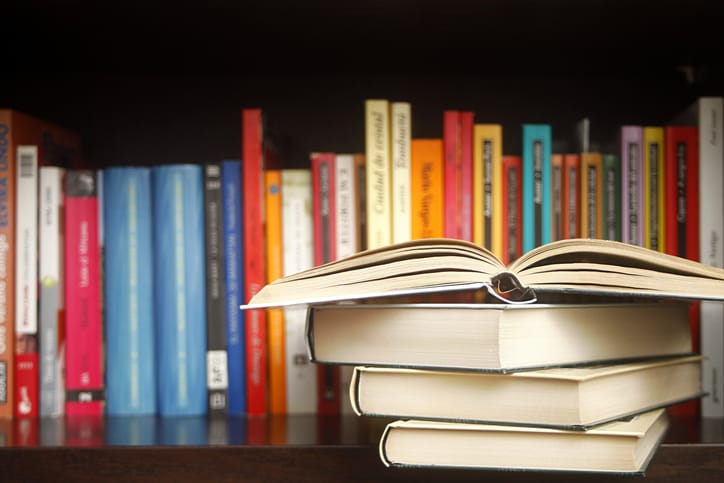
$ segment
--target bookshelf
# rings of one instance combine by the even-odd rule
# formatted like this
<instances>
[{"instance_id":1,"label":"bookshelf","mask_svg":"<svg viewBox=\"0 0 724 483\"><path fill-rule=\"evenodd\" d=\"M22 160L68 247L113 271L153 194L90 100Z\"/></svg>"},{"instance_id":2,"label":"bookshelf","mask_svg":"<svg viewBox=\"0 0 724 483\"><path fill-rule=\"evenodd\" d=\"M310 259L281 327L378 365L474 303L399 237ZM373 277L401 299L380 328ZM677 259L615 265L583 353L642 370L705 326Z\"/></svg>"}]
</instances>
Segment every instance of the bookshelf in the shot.
<instances>
[{"instance_id":1,"label":"bookshelf","mask_svg":"<svg viewBox=\"0 0 724 483\"><path fill-rule=\"evenodd\" d=\"M367 1L348 8L330 0L304 2L270 0L253 5L221 0L206 8L194 1L166 7L98 6L81 0L66 6L11 8L2 17L3 72L12 74L0 76L0 104L64 125L81 133L88 166L193 162L238 158L240 146L240 108L261 106L286 139L289 166L306 166L310 151L362 152L364 147L363 99L377 96L408 101L413 105L413 136L440 136L444 108L473 109L480 121L503 123L506 146L520 146L520 123L551 121L555 138L572 140L576 120L586 116L592 119L592 137L603 148L614 140L616 130L622 123L666 123L701 95L724 95L724 32L720 27L724 3L694 0L618 2L532 1ZM340 422L306 422L311 429L296 443L220 444L117 446L102 442L97 446L60 445L0 448L0 472L2 481L55 480L197 481L211 477L216 481L553 481L578 481L577 475L386 470L379 461L375 444L359 426L350 439L314 439L313 433L325 434ZM684 481L714 479L724 473L724 425L721 420L676 422L648 470L650 481ZM265 420L264 428L274 425L275 417ZM609 478L592 476L590 482Z\"/></svg>"}]
</instances>

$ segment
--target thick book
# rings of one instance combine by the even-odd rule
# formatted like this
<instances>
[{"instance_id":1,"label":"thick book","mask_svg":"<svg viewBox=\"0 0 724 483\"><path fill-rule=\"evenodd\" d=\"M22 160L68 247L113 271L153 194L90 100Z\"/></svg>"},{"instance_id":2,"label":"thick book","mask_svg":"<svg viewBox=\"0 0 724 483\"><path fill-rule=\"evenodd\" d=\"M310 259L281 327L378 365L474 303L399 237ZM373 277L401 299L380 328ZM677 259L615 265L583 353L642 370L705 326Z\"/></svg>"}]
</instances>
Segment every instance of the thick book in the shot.
<instances>
[{"instance_id":1,"label":"thick book","mask_svg":"<svg viewBox=\"0 0 724 483\"><path fill-rule=\"evenodd\" d=\"M482 469L631 474L643 474L669 426L665 410L660 409L627 419L613 422L585 431L530 427L490 425L410 420L392 422L386 428L381 438L379 450L383 464L394 467Z\"/></svg>"},{"instance_id":2,"label":"thick book","mask_svg":"<svg viewBox=\"0 0 724 483\"><path fill-rule=\"evenodd\" d=\"M39 170L39 257L38 276L39 298L38 305L39 319L40 369L40 417L61 416L64 411L64 367L65 349L63 251L64 233L62 220L64 209L63 185L65 169L60 167L42 166Z\"/></svg>"},{"instance_id":3,"label":"thick book","mask_svg":"<svg viewBox=\"0 0 724 483\"><path fill-rule=\"evenodd\" d=\"M555 368L503 374L406 369L356 366L350 388L350 397L357 414L363 416L553 427L561 429L585 429L628 416L671 405L701 396L701 356L683 356L676 358L586 367Z\"/></svg>"},{"instance_id":4,"label":"thick book","mask_svg":"<svg viewBox=\"0 0 724 483\"><path fill-rule=\"evenodd\" d=\"M156 336L158 395L158 413L163 416L183 416L202 415L207 413L206 356L206 334L204 225L203 178L202 165L161 165L152 167L154 284L157 329Z\"/></svg>"},{"instance_id":5,"label":"thick book","mask_svg":"<svg viewBox=\"0 0 724 483\"><path fill-rule=\"evenodd\" d=\"M523 207L523 251L527 252L551 241L551 166L552 132L551 126L547 124L524 124L522 129L523 137L523 147L522 151L523 171L522 199Z\"/></svg>"},{"instance_id":6,"label":"thick book","mask_svg":"<svg viewBox=\"0 0 724 483\"><path fill-rule=\"evenodd\" d=\"M101 262L99 230L99 205L97 172L89 170L68 170L65 179L65 210L64 217L65 237L64 250L65 272L66 356L66 392L65 413L69 416L102 416L105 406L102 314L101 304Z\"/></svg>"},{"instance_id":7,"label":"thick book","mask_svg":"<svg viewBox=\"0 0 724 483\"><path fill-rule=\"evenodd\" d=\"M156 413L157 399L155 324L153 286L153 265L151 175L150 169L145 167L117 167L105 169L102 174L103 178L104 261L105 349L107 372L107 415L147 415Z\"/></svg>"},{"instance_id":8,"label":"thick book","mask_svg":"<svg viewBox=\"0 0 724 483\"><path fill-rule=\"evenodd\" d=\"M15 234L15 309L15 388L16 402L14 411L15 417L37 417L39 413L39 393L38 388L39 376L37 291L38 243L38 145L18 145L17 150L16 164L17 186L16 212L17 222Z\"/></svg>"},{"instance_id":9,"label":"thick book","mask_svg":"<svg viewBox=\"0 0 724 483\"><path fill-rule=\"evenodd\" d=\"M222 179L221 162L212 162L204 165L204 216L206 287L206 362L208 401L208 410L210 414L226 414L228 410L228 357L226 339L227 324L226 319L226 295L224 269L225 263L224 242Z\"/></svg>"},{"instance_id":10,"label":"thick book","mask_svg":"<svg viewBox=\"0 0 724 483\"><path fill-rule=\"evenodd\" d=\"M323 364L336 364L460 370L502 373L525 369L586 364L690 354L692 350L687 304L673 303L654 304L530 305L458 304L324 304L310 306L308 310L307 339L311 360Z\"/></svg>"},{"instance_id":11,"label":"thick book","mask_svg":"<svg viewBox=\"0 0 724 483\"><path fill-rule=\"evenodd\" d=\"M411 201L410 196L411 180L410 166L412 130L412 121L411 104L407 102L391 102L390 107L390 126L391 170L391 190L392 242L396 243L411 240Z\"/></svg>"},{"instance_id":12,"label":"thick book","mask_svg":"<svg viewBox=\"0 0 724 483\"><path fill-rule=\"evenodd\" d=\"M226 296L226 335L228 370L228 413L239 414L246 412L246 390L244 314L237 309L244 297L244 290L242 236L243 220L242 216L241 169L241 160L224 160L222 164L222 180L224 243L225 260L224 269Z\"/></svg>"},{"instance_id":13,"label":"thick book","mask_svg":"<svg viewBox=\"0 0 724 483\"><path fill-rule=\"evenodd\" d=\"M392 240L392 203L391 184L392 174L390 144L390 122L389 101L382 99L367 99L365 103L365 144L366 166L366 220L367 230L366 247L371 248L376 248L390 244Z\"/></svg>"},{"instance_id":14,"label":"thick book","mask_svg":"<svg viewBox=\"0 0 724 483\"><path fill-rule=\"evenodd\" d=\"M643 215L643 130L642 126L632 125L621 126L620 132L622 197L622 241L636 245L643 245L644 228Z\"/></svg>"},{"instance_id":15,"label":"thick book","mask_svg":"<svg viewBox=\"0 0 724 483\"><path fill-rule=\"evenodd\" d=\"M444 168L443 143L441 139L413 139L411 145L411 167L412 185L411 189L412 207L412 215L411 226L413 239L433 238L443 236L444 230Z\"/></svg>"},{"instance_id":16,"label":"thick book","mask_svg":"<svg viewBox=\"0 0 724 483\"><path fill-rule=\"evenodd\" d=\"M484 290L494 299L515 303L530 303L545 295L593 295L712 300L724 301L724 269L707 265L691 260L616 241L587 239L575 239L552 242L528 253L506 266L488 250L468 242L448 239L423 239L372 250L279 279L263 288L244 308L315 303L398 295Z\"/></svg>"}]
</instances>

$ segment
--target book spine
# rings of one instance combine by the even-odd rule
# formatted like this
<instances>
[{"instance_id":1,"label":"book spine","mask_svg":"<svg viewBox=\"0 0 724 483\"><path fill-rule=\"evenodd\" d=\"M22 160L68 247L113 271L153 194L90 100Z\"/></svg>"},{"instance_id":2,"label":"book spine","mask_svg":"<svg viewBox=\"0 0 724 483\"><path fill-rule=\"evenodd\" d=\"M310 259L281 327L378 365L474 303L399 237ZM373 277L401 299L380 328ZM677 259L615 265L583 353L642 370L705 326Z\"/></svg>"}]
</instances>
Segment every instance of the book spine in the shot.
<instances>
[{"instance_id":1,"label":"book spine","mask_svg":"<svg viewBox=\"0 0 724 483\"><path fill-rule=\"evenodd\" d=\"M302 169L288 169L282 171L282 217L285 221L282 230L284 251L283 258L284 275L292 274L312 267L314 260L312 208L312 188L311 171ZM304 333L306 312L305 308L285 308L286 371L287 375L287 410L289 414L312 413L317 412L317 369L309 362Z\"/></svg>"},{"instance_id":2,"label":"book spine","mask_svg":"<svg viewBox=\"0 0 724 483\"><path fill-rule=\"evenodd\" d=\"M38 198L38 147L29 145L19 145L17 149L16 165L17 186L16 213L16 239L15 316L16 349L15 360L15 386L16 402L14 414L19 417L37 417L39 401L38 395L39 367L38 357L37 282L37 260L38 236L37 228Z\"/></svg>"},{"instance_id":3,"label":"book spine","mask_svg":"<svg viewBox=\"0 0 724 483\"><path fill-rule=\"evenodd\" d=\"M410 163L411 121L411 105L406 102L394 102L390 104L391 116L391 136L392 188L392 242L397 243L410 240L411 235L410 216L411 205L410 194Z\"/></svg>"},{"instance_id":4,"label":"book spine","mask_svg":"<svg viewBox=\"0 0 724 483\"><path fill-rule=\"evenodd\" d=\"M523 252L521 221L522 221L522 196L523 170L521 157L508 155L502 158L502 189L503 193L502 202L503 229L502 234L502 261L507 264L520 257Z\"/></svg>"},{"instance_id":5,"label":"book spine","mask_svg":"<svg viewBox=\"0 0 724 483\"><path fill-rule=\"evenodd\" d=\"M643 181L643 221L644 229L643 246L656 251L664 251L664 208L663 203L664 199L663 168L663 143L664 133L663 128L647 126L643 128L643 167L642 171Z\"/></svg>"},{"instance_id":6,"label":"book spine","mask_svg":"<svg viewBox=\"0 0 724 483\"><path fill-rule=\"evenodd\" d=\"M0 183L4 188L0 193L0 288L2 288L0 299L0 419L12 417L15 404L14 392L15 350L15 327L14 323L15 301L15 258L16 190L16 172L14 144L13 138L14 133L11 129L11 113L6 110L0 110Z\"/></svg>"},{"instance_id":7,"label":"book spine","mask_svg":"<svg viewBox=\"0 0 724 483\"><path fill-rule=\"evenodd\" d=\"M365 102L366 162L366 199L367 249L379 248L390 244L392 240L392 233L391 222L392 218L391 187L390 134L390 123L389 104L387 100L372 99Z\"/></svg>"},{"instance_id":8,"label":"book spine","mask_svg":"<svg viewBox=\"0 0 724 483\"><path fill-rule=\"evenodd\" d=\"M460 111L454 110L449 110L443 112L443 138L444 160L444 236L450 238L460 238L460 184L461 162L461 132Z\"/></svg>"},{"instance_id":9,"label":"book spine","mask_svg":"<svg viewBox=\"0 0 724 483\"><path fill-rule=\"evenodd\" d=\"M225 259L223 239L224 234L223 217L222 179L221 165L218 161L204 165L204 201L206 292L206 379L208 402L208 413L213 414L226 414L228 410L228 357L226 341L226 294L224 273Z\"/></svg>"},{"instance_id":10,"label":"book spine","mask_svg":"<svg viewBox=\"0 0 724 483\"><path fill-rule=\"evenodd\" d=\"M43 166L39 170L39 265L38 282L40 294L39 298L40 392L40 417L62 416L64 408L64 362L65 332L64 328L63 252L63 235L61 219L63 215L63 186L64 168Z\"/></svg>"},{"instance_id":11,"label":"book spine","mask_svg":"<svg viewBox=\"0 0 724 483\"><path fill-rule=\"evenodd\" d=\"M705 97L698 100L698 113L699 177L700 187L698 196L699 204L699 245L701 261L711 266L724 267L724 218L721 207L724 206L724 147L724 99L720 97ZM705 356L702 369L702 389L710 394L701 401L701 415L706 418L724 418L724 304L702 301L700 309L700 344L701 354Z\"/></svg>"},{"instance_id":12,"label":"book spine","mask_svg":"<svg viewBox=\"0 0 724 483\"><path fill-rule=\"evenodd\" d=\"M439 139L413 139L411 145L411 160L412 182L411 192L412 208L412 239L441 237L444 233L444 185L443 178L444 168L443 141Z\"/></svg>"},{"instance_id":13,"label":"book spine","mask_svg":"<svg viewBox=\"0 0 724 483\"><path fill-rule=\"evenodd\" d=\"M203 176L202 166L197 165L162 165L152 168L154 280L157 332L158 413L163 416L186 416L207 414L206 359L206 340L205 275Z\"/></svg>"},{"instance_id":14,"label":"book spine","mask_svg":"<svg viewBox=\"0 0 724 483\"><path fill-rule=\"evenodd\" d=\"M68 416L89 415L102 415L105 403L104 376L103 372L100 267L99 214L97 184L97 173L89 170L69 170L65 179L65 257L66 357L66 393L65 412Z\"/></svg>"},{"instance_id":15,"label":"book spine","mask_svg":"<svg viewBox=\"0 0 724 483\"><path fill-rule=\"evenodd\" d=\"M459 238L469 241L473 241L474 234L473 209L473 179L474 147L473 143L474 139L474 112L470 111L460 111L460 161L459 184Z\"/></svg>"},{"instance_id":16,"label":"book spine","mask_svg":"<svg viewBox=\"0 0 724 483\"><path fill-rule=\"evenodd\" d=\"M367 247L367 204L366 197L367 193L366 180L366 156L362 153L353 154L355 175L355 194L356 216L358 227L358 241L357 243L358 251L364 251Z\"/></svg>"},{"instance_id":17,"label":"book spine","mask_svg":"<svg viewBox=\"0 0 724 483\"><path fill-rule=\"evenodd\" d=\"M502 236L502 222L500 205L496 206L496 202L502 195L501 185L502 141L502 126L493 124L479 124L474 126L473 210L473 241L477 244L493 250L499 256L501 252Z\"/></svg>"},{"instance_id":18,"label":"book spine","mask_svg":"<svg viewBox=\"0 0 724 483\"><path fill-rule=\"evenodd\" d=\"M283 249L282 230L283 220L282 215L281 170L265 170L265 174L266 238L266 260L267 282L270 283L283 276ZM281 414L286 413L286 380L285 357L284 324L284 310L279 308L267 310L268 353L269 371L269 409L272 414Z\"/></svg>"},{"instance_id":19,"label":"book spine","mask_svg":"<svg viewBox=\"0 0 724 483\"><path fill-rule=\"evenodd\" d=\"M562 228L562 239L576 238L580 236L580 154L564 154L563 159L562 194L562 215L563 219Z\"/></svg>"},{"instance_id":20,"label":"book spine","mask_svg":"<svg viewBox=\"0 0 724 483\"><path fill-rule=\"evenodd\" d=\"M621 165L622 187L622 242L638 245L643 245L643 182L642 178L643 160L642 152L643 144L643 131L641 126L622 126L621 131Z\"/></svg>"},{"instance_id":21,"label":"book spine","mask_svg":"<svg viewBox=\"0 0 724 483\"><path fill-rule=\"evenodd\" d=\"M335 161L335 182L336 232L336 254L338 259L345 258L358 252L359 229L356 194L357 185L354 158L352 154L337 154ZM408 204L409 202L409 183L408 185Z\"/></svg>"},{"instance_id":22,"label":"book spine","mask_svg":"<svg viewBox=\"0 0 724 483\"><path fill-rule=\"evenodd\" d=\"M107 414L112 415L127 415L131 416L154 414L157 406L156 389L156 373L152 251L151 194L151 177L149 168L120 167L103 170L103 218L105 226L104 265L105 323L107 374Z\"/></svg>"},{"instance_id":23,"label":"book spine","mask_svg":"<svg viewBox=\"0 0 724 483\"><path fill-rule=\"evenodd\" d=\"M621 241L621 168L620 159L617 154L604 154L602 157L603 183L603 238L610 240Z\"/></svg>"},{"instance_id":24,"label":"book spine","mask_svg":"<svg viewBox=\"0 0 724 483\"><path fill-rule=\"evenodd\" d=\"M551 155L551 194L552 198L551 203L552 212L551 219L551 238L553 241L562 239L563 233L563 192L563 154L556 153Z\"/></svg>"},{"instance_id":25,"label":"book spine","mask_svg":"<svg viewBox=\"0 0 724 483\"><path fill-rule=\"evenodd\" d=\"M602 158L600 153L591 152L581 153L581 171L582 175L581 188L581 235L588 238L602 238L603 226L603 185Z\"/></svg>"},{"instance_id":26,"label":"book spine","mask_svg":"<svg viewBox=\"0 0 724 483\"><path fill-rule=\"evenodd\" d=\"M244 297L244 282L242 262L242 232L243 220L242 216L241 171L241 160L227 160L222 162L222 191L224 206L223 212L225 264L224 268L226 295L226 318L228 374L228 413L233 414L243 414L246 410L246 389L244 312L238 309Z\"/></svg>"},{"instance_id":27,"label":"book spine","mask_svg":"<svg viewBox=\"0 0 724 483\"><path fill-rule=\"evenodd\" d=\"M550 242L551 224L551 149L552 135L550 125L539 125L525 124L523 128L523 251L527 252L536 247Z\"/></svg>"},{"instance_id":28,"label":"book spine","mask_svg":"<svg viewBox=\"0 0 724 483\"><path fill-rule=\"evenodd\" d=\"M696 127L686 126L666 126L665 131L665 141L666 145L665 158L666 202L666 211L668 218L665 222L666 231L665 245L667 253L699 261L699 225L698 221L699 213L698 135Z\"/></svg>"},{"instance_id":29,"label":"book spine","mask_svg":"<svg viewBox=\"0 0 724 483\"><path fill-rule=\"evenodd\" d=\"M264 161L262 155L263 133L261 109L243 109L242 114L242 164L244 235L244 252L245 297L247 301L265 285L265 266L263 216L264 211L262 194ZM267 414L267 384L266 315L263 310L250 310L245 313L245 329L247 381L247 413L252 414Z\"/></svg>"}]
</instances>

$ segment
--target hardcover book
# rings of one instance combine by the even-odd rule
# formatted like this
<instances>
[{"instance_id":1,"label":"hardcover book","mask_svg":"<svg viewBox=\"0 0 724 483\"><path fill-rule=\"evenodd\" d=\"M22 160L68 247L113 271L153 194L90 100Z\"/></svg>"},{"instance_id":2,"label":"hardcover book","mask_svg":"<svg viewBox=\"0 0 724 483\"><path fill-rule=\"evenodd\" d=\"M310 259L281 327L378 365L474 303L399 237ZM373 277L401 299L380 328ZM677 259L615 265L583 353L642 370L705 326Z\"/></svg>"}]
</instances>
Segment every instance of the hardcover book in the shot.
<instances>
[{"instance_id":1,"label":"hardcover book","mask_svg":"<svg viewBox=\"0 0 724 483\"><path fill-rule=\"evenodd\" d=\"M603 181L602 158L600 153L588 152L581 154L580 162L581 178L581 236L588 238L603 238Z\"/></svg>"},{"instance_id":2,"label":"hardcover book","mask_svg":"<svg viewBox=\"0 0 724 483\"><path fill-rule=\"evenodd\" d=\"M522 161L523 179L522 192L523 214L523 251L527 252L551 241L551 163L552 135L551 126L546 124L524 124L523 129L523 152Z\"/></svg>"},{"instance_id":3,"label":"hardcover book","mask_svg":"<svg viewBox=\"0 0 724 483\"><path fill-rule=\"evenodd\" d=\"M644 231L643 245L654 250L664 251L664 244L665 232L664 228L665 206L664 161L664 131L663 127L647 126L643 128L643 199L644 217L643 221Z\"/></svg>"},{"instance_id":4,"label":"hardcover book","mask_svg":"<svg viewBox=\"0 0 724 483\"><path fill-rule=\"evenodd\" d=\"M502 160L502 219L501 262L510 263L522 255L522 159L518 156L504 156Z\"/></svg>"},{"instance_id":5,"label":"hardcover book","mask_svg":"<svg viewBox=\"0 0 724 483\"><path fill-rule=\"evenodd\" d=\"M412 182L411 192L412 204L412 218L411 222L413 239L431 238L443 236L444 230L444 184L443 180L444 172L443 143L441 139L413 139L411 145L411 160Z\"/></svg>"},{"instance_id":6,"label":"hardcover book","mask_svg":"<svg viewBox=\"0 0 724 483\"><path fill-rule=\"evenodd\" d=\"M392 240L392 214L391 183L392 173L390 147L390 124L389 101L382 99L367 99L365 103L365 144L366 166L366 204L367 248L376 248L390 244Z\"/></svg>"},{"instance_id":7,"label":"hardcover book","mask_svg":"<svg viewBox=\"0 0 724 483\"><path fill-rule=\"evenodd\" d=\"M410 240L411 236L410 219L411 221L410 176L412 124L411 104L406 102L391 102L390 106L391 144L391 190L392 242L396 243Z\"/></svg>"},{"instance_id":8,"label":"hardcover book","mask_svg":"<svg viewBox=\"0 0 724 483\"><path fill-rule=\"evenodd\" d=\"M476 244L484 246L499 256L502 255L502 233L503 229L502 210L503 184L502 151L502 126L497 124L476 124L474 128L473 207L473 240Z\"/></svg>"},{"instance_id":9,"label":"hardcover book","mask_svg":"<svg viewBox=\"0 0 724 483\"><path fill-rule=\"evenodd\" d=\"M580 236L580 224L581 210L580 187L581 180L580 159L580 154L563 154L562 196L562 215L563 219L562 228L562 239L576 238Z\"/></svg>"},{"instance_id":10,"label":"hardcover book","mask_svg":"<svg viewBox=\"0 0 724 483\"><path fill-rule=\"evenodd\" d=\"M622 237L621 232L621 227L622 223L621 216L621 168L620 159L617 154L603 154L602 158L603 190L603 235L604 239L621 241Z\"/></svg>"},{"instance_id":11,"label":"hardcover book","mask_svg":"<svg viewBox=\"0 0 724 483\"><path fill-rule=\"evenodd\" d=\"M621 139L621 159L622 217L622 241L636 245L643 245L644 228L643 215L643 130L641 126L622 126L620 133Z\"/></svg>"}]
</instances>

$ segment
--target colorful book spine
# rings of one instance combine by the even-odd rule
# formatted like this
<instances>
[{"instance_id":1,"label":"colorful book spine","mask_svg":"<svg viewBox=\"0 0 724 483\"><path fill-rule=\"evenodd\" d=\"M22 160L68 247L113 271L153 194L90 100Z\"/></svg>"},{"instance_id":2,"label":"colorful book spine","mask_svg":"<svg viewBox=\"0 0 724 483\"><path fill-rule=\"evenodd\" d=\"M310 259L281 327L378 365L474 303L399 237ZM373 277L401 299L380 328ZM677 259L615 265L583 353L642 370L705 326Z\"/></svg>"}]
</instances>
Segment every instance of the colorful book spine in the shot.
<instances>
[{"instance_id":1,"label":"colorful book spine","mask_svg":"<svg viewBox=\"0 0 724 483\"><path fill-rule=\"evenodd\" d=\"M415 239L440 237L444 235L444 184L443 180L444 166L443 141L439 139L413 139L411 145L411 160L412 182L411 192L412 208L412 238Z\"/></svg>"},{"instance_id":2,"label":"colorful book spine","mask_svg":"<svg viewBox=\"0 0 724 483\"><path fill-rule=\"evenodd\" d=\"M314 258L312 208L312 179L310 170L302 169L284 169L282 173L282 217L285 221L282 231L284 249L283 260L284 275L292 274L313 267ZM305 340L306 308L285 308L286 371L287 377L287 413L294 414L315 413L317 409L317 368L310 363Z\"/></svg>"},{"instance_id":3,"label":"colorful book spine","mask_svg":"<svg viewBox=\"0 0 724 483\"><path fill-rule=\"evenodd\" d=\"M460 162L459 185L459 238L468 241L473 241L474 221L473 216L474 180L474 112L470 111L460 111Z\"/></svg>"},{"instance_id":4,"label":"colorful book spine","mask_svg":"<svg viewBox=\"0 0 724 483\"><path fill-rule=\"evenodd\" d=\"M157 330L156 337L158 393L158 411L161 416L184 416L203 415L207 413L206 356L206 331L204 227L203 172L201 165L160 165L152 168L154 267L154 286Z\"/></svg>"},{"instance_id":5,"label":"colorful book spine","mask_svg":"<svg viewBox=\"0 0 724 483\"><path fill-rule=\"evenodd\" d=\"M563 204L563 154L555 153L551 157L551 207L552 211L551 216L551 240L558 240L562 239L564 217Z\"/></svg>"},{"instance_id":6,"label":"colorful book spine","mask_svg":"<svg viewBox=\"0 0 724 483\"><path fill-rule=\"evenodd\" d=\"M602 155L603 182L603 238L611 240L622 241L621 226L621 202L622 198L621 193L621 168L620 157L616 154L607 153Z\"/></svg>"},{"instance_id":7,"label":"colorful book spine","mask_svg":"<svg viewBox=\"0 0 724 483\"><path fill-rule=\"evenodd\" d=\"M523 189L522 193L523 207L523 251L527 252L536 247L550 242L551 230L551 153L552 135L551 126L546 124L524 124L523 129Z\"/></svg>"},{"instance_id":8,"label":"colorful book spine","mask_svg":"<svg viewBox=\"0 0 724 483\"><path fill-rule=\"evenodd\" d=\"M563 220L562 225L562 238L567 239L576 238L580 236L580 162L580 155L572 153L563 154L562 194L561 207Z\"/></svg>"},{"instance_id":9,"label":"colorful book spine","mask_svg":"<svg viewBox=\"0 0 724 483\"><path fill-rule=\"evenodd\" d=\"M263 201L262 192L264 184L263 175L264 166L263 127L262 113L260 109L243 109L242 114L242 146L243 218L244 250L245 300L249 301L266 283L264 244L263 214ZM245 312L245 328L247 384L247 413L252 414L266 414L268 409L267 392L267 352L266 315L263 310L250 310Z\"/></svg>"},{"instance_id":10,"label":"colorful book spine","mask_svg":"<svg viewBox=\"0 0 724 483\"><path fill-rule=\"evenodd\" d=\"M367 249L379 248L388 245L392 242L391 164L390 143L390 124L389 101L380 99L370 99L365 102L366 176L366 205Z\"/></svg>"},{"instance_id":11,"label":"colorful book spine","mask_svg":"<svg viewBox=\"0 0 724 483\"><path fill-rule=\"evenodd\" d=\"M213 414L226 414L228 410L228 356L226 338L226 295L224 269L225 263L224 242L222 179L221 162L212 162L204 165L204 202L206 291L206 379L208 402L208 413Z\"/></svg>"},{"instance_id":12,"label":"colorful book spine","mask_svg":"<svg viewBox=\"0 0 724 483\"><path fill-rule=\"evenodd\" d=\"M664 128L648 126L643 128L643 167L642 171L643 181L643 223L644 229L643 246L656 251L665 251L664 241L665 237L664 224L665 211L664 188Z\"/></svg>"},{"instance_id":13,"label":"colorful book spine","mask_svg":"<svg viewBox=\"0 0 724 483\"><path fill-rule=\"evenodd\" d=\"M42 166L39 170L39 277L38 284L40 293L39 300L40 388L40 417L54 417L62 415L64 411L64 365L65 333L64 324L63 227L62 218L64 210L63 192L64 169L59 167Z\"/></svg>"},{"instance_id":14,"label":"colorful book spine","mask_svg":"<svg viewBox=\"0 0 724 483\"><path fill-rule=\"evenodd\" d=\"M242 232L243 220L242 216L241 171L241 160L224 160L222 164L222 191L224 207L223 212L225 264L224 268L226 295L227 350L228 370L228 412L232 415L246 413L246 388L244 312L238 310L244 297L244 283L242 259Z\"/></svg>"},{"instance_id":15,"label":"colorful book spine","mask_svg":"<svg viewBox=\"0 0 724 483\"><path fill-rule=\"evenodd\" d=\"M588 238L602 238L603 234L603 182L602 157L600 153L592 152L581 153L581 236Z\"/></svg>"},{"instance_id":16,"label":"colorful book spine","mask_svg":"<svg viewBox=\"0 0 724 483\"><path fill-rule=\"evenodd\" d=\"M13 148L10 112L5 110L0 110L0 145L5 148L0 150L0 183L4 188L0 193L0 267L4 268L0 273L0 286L4 288L4 296L0 297L0 419L13 418L15 403L14 377L15 365L15 326L14 322L15 310L15 286L14 281L15 259L16 189L16 175L15 152Z\"/></svg>"},{"instance_id":17,"label":"colorful book spine","mask_svg":"<svg viewBox=\"0 0 724 483\"><path fill-rule=\"evenodd\" d=\"M473 241L477 244L490 249L497 255L502 254L502 209L501 205L502 195L502 126L495 124L478 124L474 127L473 200Z\"/></svg>"},{"instance_id":18,"label":"colorful book spine","mask_svg":"<svg viewBox=\"0 0 724 483\"><path fill-rule=\"evenodd\" d=\"M107 379L107 414L132 416L155 414L157 402L154 299L153 292L151 175L149 167L116 167L103 170L103 218L105 226L104 262L105 344Z\"/></svg>"},{"instance_id":19,"label":"colorful book spine","mask_svg":"<svg viewBox=\"0 0 724 483\"><path fill-rule=\"evenodd\" d=\"M37 281L38 247L37 217L38 209L38 147L34 145L19 145L17 149L16 164L17 188L16 211L17 222L15 236L16 255L15 292L15 331L16 335L15 354L15 385L16 403L14 413L16 417L37 417L39 412L38 382L39 378L38 343Z\"/></svg>"},{"instance_id":20,"label":"colorful book spine","mask_svg":"<svg viewBox=\"0 0 724 483\"><path fill-rule=\"evenodd\" d=\"M283 276L283 249L282 230L283 220L282 215L281 170L265 170L265 198L266 220L265 228L266 242L266 261L267 281L270 283ZM286 383L284 317L284 311L281 307L267 310L268 356L269 370L269 409L272 414L286 414Z\"/></svg>"},{"instance_id":21,"label":"colorful book spine","mask_svg":"<svg viewBox=\"0 0 724 483\"><path fill-rule=\"evenodd\" d=\"M103 355L103 332L101 312L100 262L99 215L99 204L97 188L97 173L89 170L68 170L65 179L65 244L64 248L65 272L66 341L66 392L65 413L69 416L89 415L94 416L103 414L105 402Z\"/></svg>"},{"instance_id":22,"label":"colorful book spine","mask_svg":"<svg viewBox=\"0 0 724 483\"><path fill-rule=\"evenodd\" d=\"M638 245L643 245L644 230L643 213L643 131L642 127L629 125L621 127L621 165L622 187L622 242Z\"/></svg>"},{"instance_id":23,"label":"colorful book spine","mask_svg":"<svg viewBox=\"0 0 724 483\"><path fill-rule=\"evenodd\" d=\"M366 172L366 158L365 154L358 153L353 155L355 175L355 194L356 216L358 228L358 244L357 242L358 251L364 251L367 247L367 202L366 197L367 193Z\"/></svg>"},{"instance_id":24,"label":"colorful book spine","mask_svg":"<svg viewBox=\"0 0 724 483\"><path fill-rule=\"evenodd\" d=\"M357 206L357 183L354 156L350 154L337 154L335 160L335 194L336 222L335 226L336 256L339 259L353 255L359 251L359 228ZM408 204L410 195L408 182ZM408 208L408 219L410 217ZM408 177L410 172L408 167Z\"/></svg>"},{"instance_id":25,"label":"colorful book spine","mask_svg":"<svg viewBox=\"0 0 724 483\"><path fill-rule=\"evenodd\" d=\"M444 184L444 236L450 238L460 238L460 190L461 158L461 131L460 110L448 110L443 113Z\"/></svg>"},{"instance_id":26,"label":"colorful book spine","mask_svg":"<svg viewBox=\"0 0 724 483\"><path fill-rule=\"evenodd\" d=\"M508 155L502 157L502 213L503 223L501 251L503 263L508 263L520 257L523 253L522 220L523 213L522 208L522 194L523 170L522 157Z\"/></svg>"},{"instance_id":27,"label":"colorful book spine","mask_svg":"<svg viewBox=\"0 0 724 483\"><path fill-rule=\"evenodd\" d=\"M410 147L412 126L411 119L411 104L406 102L391 102L390 107L391 117L390 121L391 127L392 199L392 242L397 243L410 240L411 235L410 216L411 205L410 194Z\"/></svg>"}]
</instances>

